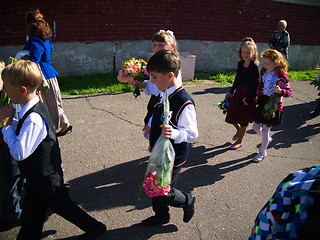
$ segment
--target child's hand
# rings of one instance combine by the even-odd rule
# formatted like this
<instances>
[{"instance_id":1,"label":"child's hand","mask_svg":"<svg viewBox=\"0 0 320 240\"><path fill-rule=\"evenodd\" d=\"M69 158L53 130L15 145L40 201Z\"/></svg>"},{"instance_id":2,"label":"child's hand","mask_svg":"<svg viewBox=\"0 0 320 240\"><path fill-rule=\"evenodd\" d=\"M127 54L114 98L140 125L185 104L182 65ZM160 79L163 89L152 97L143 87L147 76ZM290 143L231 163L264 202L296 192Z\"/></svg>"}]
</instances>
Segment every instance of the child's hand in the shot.
<instances>
[{"instance_id":1,"label":"child's hand","mask_svg":"<svg viewBox=\"0 0 320 240\"><path fill-rule=\"evenodd\" d=\"M0 122L1 122L3 127L7 126L12 124L12 120L15 113L15 109L13 107L11 103L7 103L9 104L6 104L2 107L0 109Z\"/></svg>"},{"instance_id":2,"label":"child's hand","mask_svg":"<svg viewBox=\"0 0 320 240\"><path fill-rule=\"evenodd\" d=\"M132 82L131 83L134 88L138 88L136 87L140 88L140 82L137 80L132 80Z\"/></svg>"},{"instance_id":3,"label":"child's hand","mask_svg":"<svg viewBox=\"0 0 320 240\"><path fill-rule=\"evenodd\" d=\"M125 83L129 83L132 84L133 80L132 76L129 75L127 71L121 70L119 70L118 75L117 77L119 82Z\"/></svg>"},{"instance_id":4,"label":"child's hand","mask_svg":"<svg viewBox=\"0 0 320 240\"><path fill-rule=\"evenodd\" d=\"M148 139L149 139L150 131L151 128L147 125L145 125L142 131L144 132L144 137Z\"/></svg>"},{"instance_id":5,"label":"child's hand","mask_svg":"<svg viewBox=\"0 0 320 240\"><path fill-rule=\"evenodd\" d=\"M162 127L162 137L169 139L172 137L172 131L173 129L171 125L167 125L163 124L159 126Z\"/></svg>"},{"instance_id":6,"label":"child's hand","mask_svg":"<svg viewBox=\"0 0 320 240\"><path fill-rule=\"evenodd\" d=\"M273 90L275 93L280 94L282 93L282 89L277 85L274 85Z\"/></svg>"}]
</instances>

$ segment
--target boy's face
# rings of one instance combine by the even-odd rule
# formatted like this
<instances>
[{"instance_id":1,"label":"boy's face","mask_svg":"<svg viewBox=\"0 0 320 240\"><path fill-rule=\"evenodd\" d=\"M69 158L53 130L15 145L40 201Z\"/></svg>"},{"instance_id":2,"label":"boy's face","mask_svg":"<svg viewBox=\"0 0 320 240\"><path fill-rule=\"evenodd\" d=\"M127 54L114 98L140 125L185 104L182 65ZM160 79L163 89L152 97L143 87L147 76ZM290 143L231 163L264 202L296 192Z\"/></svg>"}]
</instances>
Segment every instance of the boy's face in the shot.
<instances>
[{"instance_id":1,"label":"boy's face","mask_svg":"<svg viewBox=\"0 0 320 240\"><path fill-rule=\"evenodd\" d=\"M152 78L151 79L152 82L157 86L160 91L164 91L174 85L173 81L174 77L174 74L171 72L167 73L151 72L150 73Z\"/></svg>"},{"instance_id":2,"label":"boy's face","mask_svg":"<svg viewBox=\"0 0 320 240\"><path fill-rule=\"evenodd\" d=\"M3 91L7 94L11 101L12 102L16 104L22 103L21 99L22 95L21 90L19 86L14 86L7 82L4 82L3 85Z\"/></svg>"}]
</instances>

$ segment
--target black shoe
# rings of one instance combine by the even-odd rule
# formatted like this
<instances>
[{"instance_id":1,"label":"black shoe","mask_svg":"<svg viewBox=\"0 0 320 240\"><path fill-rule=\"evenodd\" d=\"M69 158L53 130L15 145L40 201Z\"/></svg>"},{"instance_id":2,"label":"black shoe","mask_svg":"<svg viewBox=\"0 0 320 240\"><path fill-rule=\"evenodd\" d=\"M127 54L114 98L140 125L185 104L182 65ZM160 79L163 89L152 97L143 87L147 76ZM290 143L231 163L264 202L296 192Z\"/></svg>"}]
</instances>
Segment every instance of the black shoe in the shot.
<instances>
[{"instance_id":1,"label":"black shoe","mask_svg":"<svg viewBox=\"0 0 320 240\"><path fill-rule=\"evenodd\" d=\"M57 137L64 136L69 132L72 132L73 127L71 126L73 125L69 125L67 129L66 130L62 132L63 131L60 131L57 133L56 134Z\"/></svg>"},{"instance_id":2,"label":"black shoe","mask_svg":"<svg viewBox=\"0 0 320 240\"><path fill-rule=\"evenodd\" d=\"M101 223L99 224L101 224L98 229L92 232L85 232L85 233L81 235L79 239L82 240L93 240L95 239L100 235L106 232L107 229L105 224Z\"/></svg>"},{"instance_id":3,"label":"black shoe","mask_svg":"<svg viewBox=\"0 0 320 240\"><path fill-rule=\"evenodd\" d=\"M187 204L184 206L183 207L184 214L183 217L183 221L186 223L190 221L194 214L195 210L194 206L196 198L194 194L188 193L187 196Z\"/></svg>"},{"instance_id":4,"label":"black shoe","mask_svg":"<svg viewBox=\"0 0 320 240\"><path fill-rule=\"evenodd\" d=\"M320 113L318 113L314 111L310 113L311 118L312 117L316 117L320 115Z\"/></svg>"},{"instance_id":5,"label":"black shoe","mask_svg":"<svg viewBox=\"0 0 320 240\"><path fill-rule=\"evenodd\" d=\"M168 223L169 223L170 217L170 216L166 218L161 218L157 216L152 216L148 218L141 221L141 224L144 226L149 226L162 225Z\"/></svg>"}]
</instances>

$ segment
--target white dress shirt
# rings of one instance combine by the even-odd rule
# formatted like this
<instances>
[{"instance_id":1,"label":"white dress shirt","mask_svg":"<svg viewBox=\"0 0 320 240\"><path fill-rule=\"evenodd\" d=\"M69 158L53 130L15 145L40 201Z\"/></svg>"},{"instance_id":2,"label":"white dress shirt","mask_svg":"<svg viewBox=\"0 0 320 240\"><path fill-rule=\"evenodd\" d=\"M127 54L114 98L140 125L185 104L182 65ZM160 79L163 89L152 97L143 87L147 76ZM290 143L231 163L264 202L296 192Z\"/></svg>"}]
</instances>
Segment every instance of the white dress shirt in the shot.
<instances>
[{"instance_id":1,"label":"white dress shirt","mask_svg":"<svg viewBox=\"0 0 320 240\"><path fill-rule=\"evenodd\" d=\"M38 113L32 112L25 120L20 130L19 136L15 134L15 129L13 126L17 124L17 120L11 125L4 127L2 130L4 140L7 144L10 150L11 155L16 161L21 161L29 157L43 140L47 135L47 130L46 123ZM25 104L19 112L18 115L19 119L21 119L25 113L37 103L39 102L39 97L35 97Z\"/></svg>"},{"instance_id":2,"label":"white dress shirt","mask_svg":"<svg viewBox=\"0 0 320 240\"><path fill-rule=\"evenodd\" d=\"M184 108L179 117L179 119L176 126L173 127L173 131L171 139L173 139L174 143L178 144L182 142L186 142L190 143L198 137L198 131L195 108L193 104L189 104ZM169 96L176 90L183 85L181 84L183 83L179 83L168 89L168 94ZM164 102L165 98L165 92L161 92L160 94L161 94L160 102ZM148 123L148 126L151 127L152 117L151 117Z\"/></svg>"}]
</instances>

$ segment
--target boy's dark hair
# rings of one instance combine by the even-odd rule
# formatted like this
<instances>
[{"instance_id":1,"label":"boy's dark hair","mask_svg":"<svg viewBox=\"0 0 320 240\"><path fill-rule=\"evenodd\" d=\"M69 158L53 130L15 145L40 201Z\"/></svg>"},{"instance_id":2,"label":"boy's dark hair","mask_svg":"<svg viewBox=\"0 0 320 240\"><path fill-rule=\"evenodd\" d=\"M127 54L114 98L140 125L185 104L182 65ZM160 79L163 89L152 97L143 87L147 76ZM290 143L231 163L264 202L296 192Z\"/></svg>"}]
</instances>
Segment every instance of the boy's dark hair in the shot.
<instances>
[{"instance_id":1,"label":"boy's dark hair","mask_svg":"<svg viewBox=\"0 0 320 240\"><path fill-rule=\"evenodd\" d=\"M175 76L176 77L177 77L180 70L181 66L180 56L176 53L174 51L164 50L160 50L151 57L148 62L147 67L147 71L149 72L153 72L166 73L173 72Z\"/></svg>"}]
</instances>

